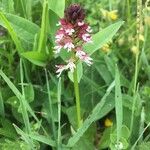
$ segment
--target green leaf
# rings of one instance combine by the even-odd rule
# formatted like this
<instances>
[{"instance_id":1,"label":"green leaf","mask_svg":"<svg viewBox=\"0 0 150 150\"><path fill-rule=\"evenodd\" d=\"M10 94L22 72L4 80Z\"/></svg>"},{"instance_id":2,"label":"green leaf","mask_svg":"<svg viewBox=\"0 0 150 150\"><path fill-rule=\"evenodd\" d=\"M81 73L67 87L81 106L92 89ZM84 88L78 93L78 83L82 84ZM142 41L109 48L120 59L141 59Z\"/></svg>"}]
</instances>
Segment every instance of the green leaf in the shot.
<instances>
[{"instance_id":1,"label":"green leaf","mask_svg":"<svg viewBox=\"0 0 150 150\"><path fill-rule=\"evenodd\" d=\"M0 142L0 144L1 150L19 150L21 147L21 150L29 150L30 148L28 144L24 142L19 140L17 141L11 141L7 139L6 138L5 142Z\"/></svg>"},{"instance_id":2,"label":"green leaf","mask_svg":"<svg viewBox=\"0 0 150 150\"><path fill-rule=\"evenodd\" d=\"M30 82L27 86L26 85L24 89L25 95L26 100L29 102L29 103L33 101L34 99L34 91L33 86Z\"/></svg>"},{"instance_id":3,"label":"green leaf","mask_svg":"<svg viewBox=\"0 0 150 150\"><path fill-rule=\"evenodd\" d=\"M34 134L30 134L29 136L34 140L38 141L51 146L56 147L56 142L54 141L49 137L43 136L44 135Z\"/></svg>"},{"instance_id":4,"label":"green leaf","mask_svg":"<svg viewBox=\"0 0 150 150\"><path fill-rule=\"evenodd\" d=\"M72 147L78 142L81 137L89 127L92 123L98 119L97 114L100 114L101 110L105 103L107 97L110 93L114 87L115 85L113 81L108 88L105 94L101 100L95 107L92 112L89 116L83 123L83 124L77 131L73 136L73 137L70 138L67 145L68 147Z\"/></svg>"},{"instance_id":5,"label":"green leaf","mask_svg":"<svg viewBox=\"0 0 150 150\"><path fill-rule=\"evenodd\" d=\"M16 131L15 131L14 127L13 127L11 122L8 120L4 118L1 118L0 120L0 124L2 127L0 129L0 135L2 135L9 138L14 139L17 137Z\"/></svg>"},{"instance_id":6,"label":"green leaf","mask_svg":"<svg viewBox=\"0 0 150 150\"><path fill-rule=\"evenodd\" d=\"M21 53L22 56L27 59L34 64L39 66L44 67L46 66L48 60L48 56L45 54L35 51L28 51L30 52Z\"/></svg>"},{"instance_id":7,"label":"green leaf","mask_svg":"<svg viewBox=\"0 0 150 150\"><path fill-rule=\"evenodd\" d=\"M13 13L14 13L14 4L13 0L2 0L2 2L0 2L1 8L0 9L6 12Z\"/></svg>"},{"instance_id":8,"label":"green leaf","mask_svg":"<svg viewBox=\"0 0 150 150\"><path fill-rule=\"evenodd\" d=\"M40 31L40 28L35 24L23 18L16 15L11 14L7 13L4 14L6 18L12 27L17 36L21 39L30 43L33 43L35 35ZM6 23L4 23L1 21L0 20L0 25L1 25L6 28L8 29L8 25L7 27Z\"/></svg>"},{"instance_id":9,"label":"green leaf","mask_svg":"<svg viewBox=\"0 0 150 150\"><path fill-rule=\"evenodd\" d=\"M34 146L33 142L28 135L29 134L27 134L20 129L19 127L14 124L13 123L15 130L16 128L16 131L21 137L30 147L32 150Z\"/></svg>"},{"instance_id":10,"label":"green leaf","mask_svg":"<svg viewBox=\"0 0 150 150\"><path fill-rule=\"evenodd\" d=\"M65 2L65 0L48 0L49 5L49 9L51 9L53 11L61 18L64 16Z\"/></svg>"},{"instance_id":11,"label":"green leaf","mask_svg":"<svg viewBox=\"0 0 150 150\"><path fill-rule=\"evenodd\" d=\"M16 87L4 73L1 69L0 72L0 76L2 77L9 87L19 100L19 102L24 104L27 109L33 117L37 122L40 122L34 113L34 112L31 108L30 106L24 98L24 96L22 96L22 95L18 89Z\"/></svg>"},{"instance_id":12,"label":"green leaf","mask_svg":"<svg viewBox=\"0 0 150 150\"><path fill-rule=\"evenodd\" d=\"M99 146L100 150L103 149L105 149L109 147L111 141L110 140L110 135L112 131L111 132L112 128L106 128L103 133L103 135L100 140Z\"/></svg>"},{"instance_id":13,"label":"green leaf","mask_svg":"<svg viewBox=\"0 0 150 150\"><path fill-rule=\"evenodd\" d=\"M78 142L72 149L73 150L94 150L94 146L92 142L93 141L91 141L88 139L84 137L85 138L81 138Z\"/></svg>"},{"instance_id":14,"label":"green leaf","mask_svg":"<svg viewBox=\"0 0 150 150\"><path fill-rule=\"evenodd\" d=\"M46 53L46 48L47 36L48 22L48 4L47 0L44 0L43 7L42 17L41 28L39 42L38 48L38 52L41 52Z\"/></svg>"},{"instance_id":15,"label":"green leaf","mask_svg":"<svg viewBox=\"0 0 150 150\"><path fill-rule=\"evenodd\" d=\"M150 142L145 142L141 143L138 147L138 150L149 150L150 148Z\"/></svg>"},{"instance_id":16,"label":"green leaf","mask_svg":"<svg viewBox=\"0 0 150 150\"><path fill-rule=\"evenodd\" d=\"M122 96L120 84L120 76L119 71L117 65L116 66L115 73L116 71L115 78L115 105L116 115L117 129L117 141L118 143L121 136L121 132L123 117L123 111L122 100Z\"/></svg>"},{"instance_id":17,"label":"green leaf","mask_svg":"<svg viewBox=\"0 0 150 150\"><path fill-rule=\"evenodd\" d=\"M85 51L89 53L90 55L94 53L94 52L100 48L105 44L108 42L109 42L119 29L123 23L123 21L119 21L119 22L113 24L109 26L101 31L100 31L94 35L92 37L93 41L92 45L91 43L84 45L84 47Z\"/></svg>"},{"instance_id":18,"label":"green leaf","mask_svg":"<svg viewBox=\"0 0 150 150\"><path fill-rule=\"evenodd\" d=\"M76 119L77 121L77 116L73 114L76 114L76 107L74 106L71 107L69 107L66 111L66 113L68 117L69 121L71 125L71 127L72 125L75 130L77 127L77 123Z\"/></svg>"},{"instance_id":19,"label":"green leaf","mask_svg":"<svg viewBox=\"0 0 150 150\"><path fill-rule=\"evenodd\" d=\"M49 21L49 32L51 36L52 37L50 37L53 43L55 44L55 36L57 29L58 31L58 26L55 25L58 23L59 18L57 14L51 10L49 10L49 19L48 17Z\"/></svg>"},{"instance_id":20,"label":"green leaf","mask_svg":"<svg viewBox=\"0 0 150 150\"><path fill-rule=\"evenodd\" d=\"M15 108L19 108L20 105L19 100L16 96L14 96L10 97L7 101L7 103L11 105L11 106Z\"/></svg>"},{"instance_id":21,"label":"green leaf","mask_svg":"<svg viewBox=\"0 0 150 150\"><path fill-rule=\"evenodd\" d=\"M116 149L127 149L129 145L126 139L122 137L120 138L119 142L117 142L117 135L116 134L112 134L110 135L110 140L111 140L110 146L111 150L116 150ZM118 146L117 146L117 143L118 143ZM117 148L118 147L118 148Z\"/></svg>"},{"instance_id":22,"label":"green leaf","mask_svg":"<svg viewBox=\"0 0 150 150\"><path fill-rule=\"evenodd\" d=\"M99 119L103 117L109 113L114 107L115 105L114 96L115 95L111 94L106 98L106 101L103 107L102 107L100 112L98 113L97 114L96 116L95 114L95 118Z\"/></svg>"},{"instance_id":23,"label":"green leaf","mask_svg":"<svg viewBox=\"0 0 150 150\"><path fill-rule=\"evenodd\" d=\"M121 130L122 136L123 137L126 139L128 139L130 135L130 132L127 126L123 125Z\"/></svg>"},{"instance_id":24,"label":"green leaf","mask_svg":"<svg viewBox=\"0 0 150 150\"><path fill-rule=\"evenodd\" d=\"M6 17L3 13L3 12L0 11L0 25L4 26L8 31L11 36L12 39L15 44L17 49L19 53L23 52L24 50L19 39L18 38L18 37L15 31L14 30L14 29L7 18Z\"/></svg>"},{"instance_id":25,"label":"green leaf","mask_svg":"<svg viewBox=\"0 0 150 150\"><path fill-rule=\"evenodd\" d=\"M4 104L2 94L1 90L0 93L0 116L3 117L5 116Z\"/></svg>"}]
</instances>

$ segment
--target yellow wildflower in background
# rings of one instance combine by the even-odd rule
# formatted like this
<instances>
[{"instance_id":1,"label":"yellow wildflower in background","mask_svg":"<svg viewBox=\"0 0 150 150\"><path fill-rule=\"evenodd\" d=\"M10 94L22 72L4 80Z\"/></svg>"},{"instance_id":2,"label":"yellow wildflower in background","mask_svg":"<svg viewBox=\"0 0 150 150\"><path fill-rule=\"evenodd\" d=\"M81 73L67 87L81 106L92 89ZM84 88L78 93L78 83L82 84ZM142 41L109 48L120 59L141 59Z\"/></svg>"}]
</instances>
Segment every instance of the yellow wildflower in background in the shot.
<instances>
[{"instance_id":1,"label":"yellow wildflower in background","mask_svg":"<svg viewBox=\"0 0 150 150\"><path fill-rule=\"evenodd\" d=\"M136 54L135 55L139 53L139 51L137 47L138 46L132 46L131 51L134 53L132 54Z\"/></svg>"},{"instance_id":2,"label":"yellow wildflower in background","mask_svg":"<svg viewBox=\"0 0 150 150\"><path fill-rule=\"evenodd\" d=\"M118 19L118 10L114 10L110 11L103 9L101 9L102 15L104 19L113 20L114 21Z\"/></svg>"},{"instance_id":3,"label":"yellow wildflower in background","mask_svg":"<svg viewBox=\"0 0 150 150\"><path fill-rule=\"evenodd\" d=\"M141 33L139 36L139 40L144 42L144 37Z\"/></svg>"},{"instance_id":4,"label":"yellow wildflower in background","mask_svg":"<svg viewBox=\"0 0 150 150\"><path fill-rule=\"evenodd\" d=\"M115 10L108 12L108 18L114 21L118 19L118 10Z\"/></svg>"},{"instance_id":5,"label":"yellow wildflower in background","mask_svg":"<svg viewBox=\"0 0 150 150\"><path fill-rule=\"evenodd\" d=\"M105 127L109 127L113 126L113 123L110 119L106 118L104 123L105 125Z\"/></svg>"},{"instance_id":6,"label":"yellow wildflower in background","mask_svg":"<svg viewBox=\"0 0 150 150\"><path fill-rule=\"evenodd\" d=\"M122 46L125 42L124 38L120 38L118 41L119 46Z\"/></svg>"},{"instance_id":7,"label":"yellow wildflower in background","mask_svg":"<svg viewBox=\"0 0 150 150\"><path fill-rule=\"evenodd\" d=\"M104 52L108 53L110 50L110 48L108 44L104 44L102 48L101 48L103 52Z\"/></svg>"},{"instance_id":8,"label":"yellow wildflower in background","mask_svg":"<svg viewBox=\"0 0 150 150\"><path fill-rule=\"evenodd\" d=\"M145 21L145 25L146 23L149 27L150 25L150 16L145 16L144 21Z\"/></svg>"}]
</instances>

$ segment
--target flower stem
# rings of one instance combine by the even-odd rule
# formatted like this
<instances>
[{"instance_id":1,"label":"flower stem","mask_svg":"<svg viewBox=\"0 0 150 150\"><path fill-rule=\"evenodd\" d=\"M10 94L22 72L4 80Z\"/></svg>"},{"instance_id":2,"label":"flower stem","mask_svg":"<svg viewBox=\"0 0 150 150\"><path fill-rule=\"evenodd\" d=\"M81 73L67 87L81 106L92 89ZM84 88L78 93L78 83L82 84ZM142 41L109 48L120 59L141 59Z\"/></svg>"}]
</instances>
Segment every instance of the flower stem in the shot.
<instances>
[{"instance_id":1,"label":"flower stem","mask_svg":"<svg viewBox=\"0 0 150 150\"><path fill-rule=\"evenodd\" d=\"M80 104L79 88L78 81L77 68L74 70L73 76L74 82L74 88L76 101L76 105L77 117L77 127L79 128L81 125L81 117Z\"/></svg>"}]
</instances>

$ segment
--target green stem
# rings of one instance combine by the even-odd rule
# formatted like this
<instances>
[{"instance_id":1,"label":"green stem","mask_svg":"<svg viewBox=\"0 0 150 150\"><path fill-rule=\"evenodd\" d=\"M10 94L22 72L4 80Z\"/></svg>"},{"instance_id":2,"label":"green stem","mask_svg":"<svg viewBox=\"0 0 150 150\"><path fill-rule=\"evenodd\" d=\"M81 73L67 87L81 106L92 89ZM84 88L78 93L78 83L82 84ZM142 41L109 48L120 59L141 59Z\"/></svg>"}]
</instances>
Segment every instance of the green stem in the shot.
<instances>
[{"instance_id":1,"label":"green stem","mask_svg":"<svg viewBox=\"0 0 150 150\"><path fill-rule=\"evenodd\" d=\"M52 103L51 95L50 92L50 88L48 78L48 74L46 69L45 69L46 83L48 95L48 100L49 108L50 118L49 118L52 124L52 131L54 136L54 140L56 140L56 129L55 125L54 118L53 119L54 113Z\"/></svg>"},{"instance_id":2,"label":"green stem","mask_svg":"<svg viewBox=\"0 0 150 150\"><path fill-rule=\"evenodd\" d=\"M131 119L130 130L131 134L132 134L134 119L134 114L137 97L138 90L137 83L138 78L139 66L139 56L140 44L139 37L141 33L142 17L142 0L137 0L137 41L136 45L138 50L135 57L135 71L134 78L133 93L133 99L132 110Z\"/></svg>"},{"instance_id":3,"label":"green stem","mask_svg":"<svg viewBox=\"0 0 150 150\"><path fill-rule=\"evenodd\" d=\"M78 129L81 125L81 117L80 104L79 88L78 82L77 69L75 69L73 74L74 82L74 88L76 101L76 105L77 117L77 123Z\"/></svg>"},{"instance_id":4,"label":"green stem","mask_svg":"<svg viewBox=\"0 0 150 150\"><path fill-rule=\"evenodd\" d=\"M127 0L127 21L129 26L130 24L130 15L131 17L130 13L131 15L130 8L131 8L130 4L130 0Z\"/></svg>"}]
</instances>

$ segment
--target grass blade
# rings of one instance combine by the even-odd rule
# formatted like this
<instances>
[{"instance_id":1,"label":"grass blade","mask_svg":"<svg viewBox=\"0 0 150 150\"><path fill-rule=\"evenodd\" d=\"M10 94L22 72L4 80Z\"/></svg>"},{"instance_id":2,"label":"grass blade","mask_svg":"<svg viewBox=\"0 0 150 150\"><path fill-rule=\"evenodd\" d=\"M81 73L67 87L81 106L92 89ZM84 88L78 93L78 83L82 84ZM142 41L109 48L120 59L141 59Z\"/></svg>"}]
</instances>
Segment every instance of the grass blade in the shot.
<instances>
[{"instance_id":1,"label":"grass blade","mask_svg":"<svg viewBox=\"0 0 150 150\"><path fill-rule=\"evenodd\" d=\"M58 109L58 135L57 139L58 145L58 150L61 150L61 143L62 145L61 140L61 78L59 78L58 87L57 91L57 95Z\"/></svg>"},{"instance_id":2,"label":"grass blade","mask_svg":"<svg viewBox=\"0 0 150 150\"><path fill-rule=\"evenodd\" d=\"M0 90L0 116L4 118L5 116L4 104L2 94Z\"/></svg>"},{"instance_id":3,"label":"grass blade","mask_svg":"<svg viewBox=\"0 0 150 150\"><path fill-rule=\"evenodd\" d=\"M56 139L56 130L55 123L53 117L54 116L53 107L52 103L50 90L48 76L47 70L45 69L46 82L47 88L48 98L48 102L49 108L48 106L49 111L48 109L48 114L51 114L49 115L48 116L48 120L49 118L51 125L52 123L52 130L55 141Z\"/></svg>"},{"instance_id":4,"label":"grass blade","mask_svg":"<svg viewBox=\"0 0 150 150\"><path fill-rule=\"evenodd\" d=\"M20 101L24 101L25 104L27 109L36 121L40 123L40 122L36 116L35 115L33 111L29 105L24 99L24 98L20 92L16 87L4 73L1 69L0 71L0 75L5 81L9 87L16 96Z\"/></svg>"},{"instance_id":5,"label":"grass blade","mask_svg":"<svg viewBox=\"0 0 150 150\"><path fill-rule=\"evenodd\" d=\"M17 132L26 143L29 144L30 148L33 150L34 150L34 144L33 143L26 133L25 133L18 127L14 124L13 124Z\"/></svg>"},{"instance_id":6,"label":"grass blade","mask_svg":"<svg viewBox=\"0 0 150 150\"><path fill-rule=\"evenodd\" d=\"M22 60L20 60L20 74L21 82L22 94L23 100L20 100L20 104L22 109L22 114L23 118L27 133L30 133L31 132L29 118L27 110L25 103L24 99L25 100L26 100L25 96L24 85L23 81L24 79L23 68L22 64Z\"/></svg>"},{"instance_id":7,"label":"grass blade","mask_svg":"<svg viewBox=\"0 0 150 150\"><path fill-rule=\"evenodd\" d=\"M119 71L117 66L116 64L115 73L115 108L116 114L117 130L117 142L118 144L121 137L121 132L123 117L123 113L122 100L122 96L120 84L120 76Z\"/></svg>"}]
</instances>

